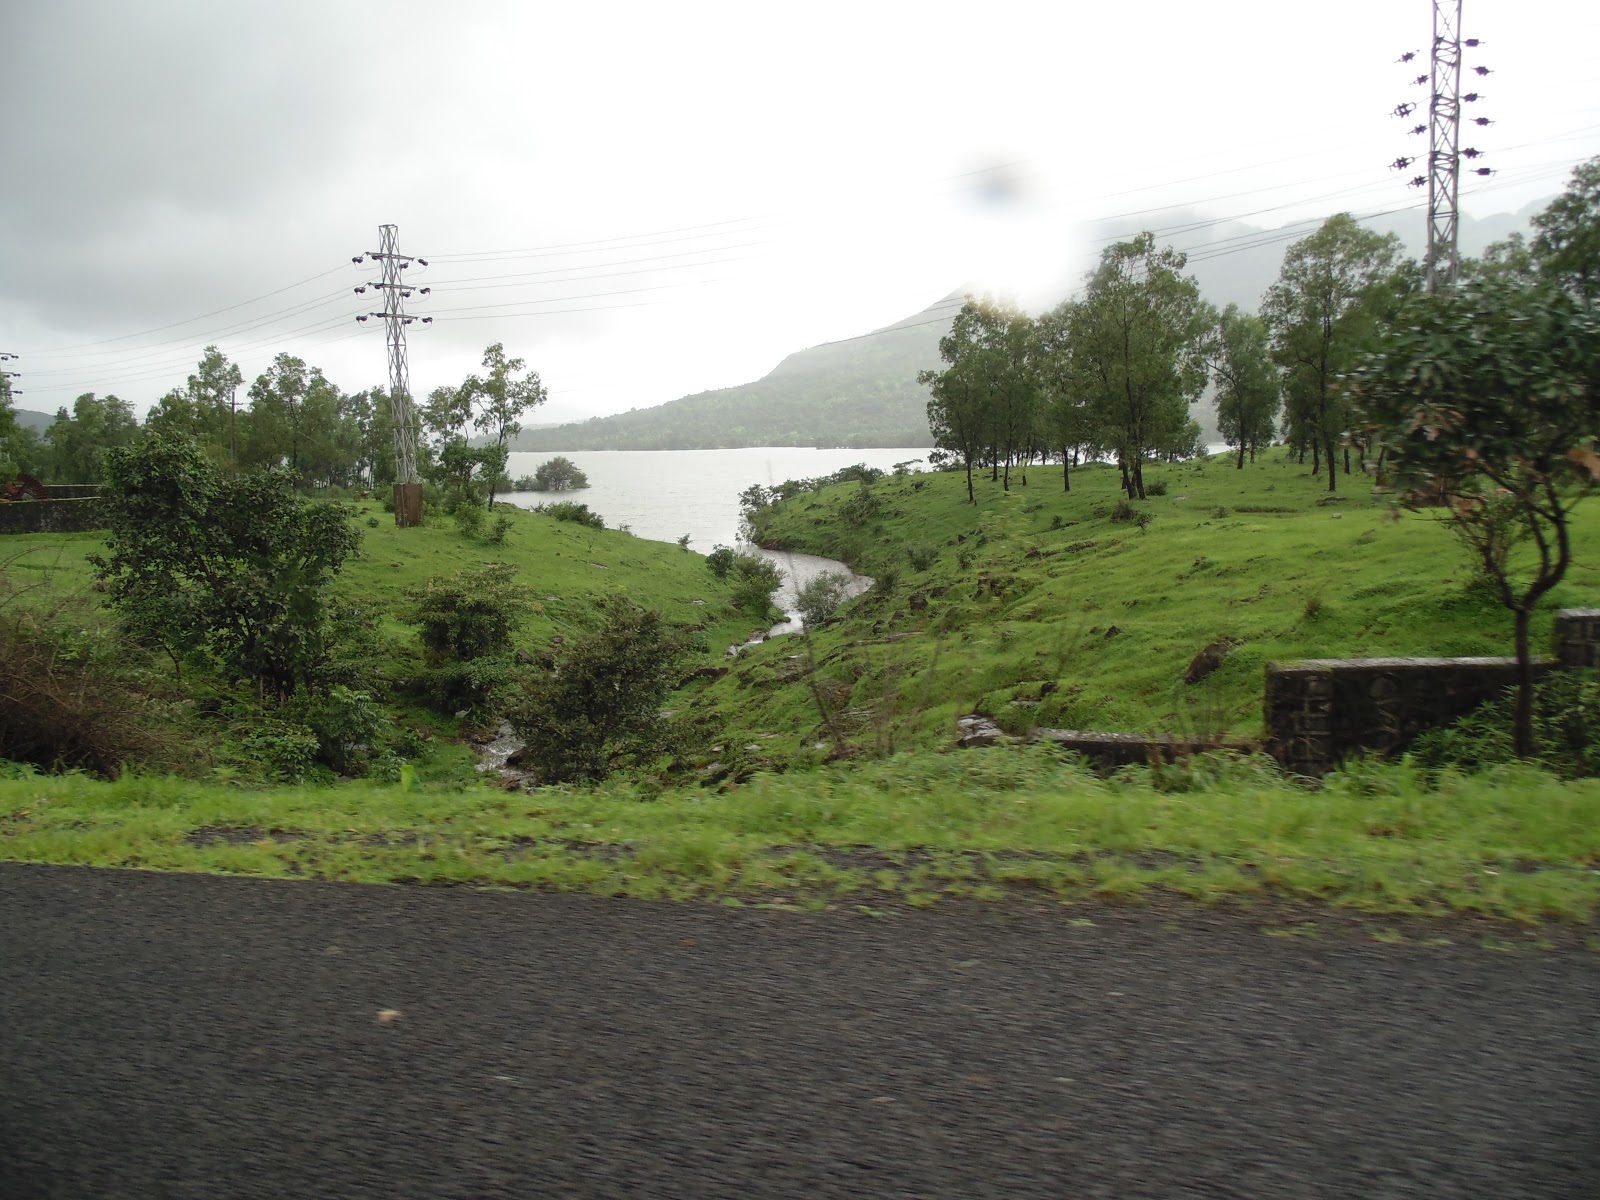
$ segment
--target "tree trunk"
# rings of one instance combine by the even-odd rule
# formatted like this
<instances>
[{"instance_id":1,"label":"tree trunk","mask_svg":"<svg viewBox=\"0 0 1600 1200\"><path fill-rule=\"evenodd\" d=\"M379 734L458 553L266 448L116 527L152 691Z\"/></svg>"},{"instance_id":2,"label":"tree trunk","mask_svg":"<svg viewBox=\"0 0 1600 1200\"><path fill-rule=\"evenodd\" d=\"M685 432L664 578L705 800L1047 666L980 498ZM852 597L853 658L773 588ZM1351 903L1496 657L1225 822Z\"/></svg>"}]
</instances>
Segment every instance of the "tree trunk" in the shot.
<instances>
[{"instance_id":1,"label":"tree trunk","mask_svg":"<svg viewBox=\"0 0 1600 1200\"><path fill-rule=\"evenodd\" d=\"M1011 462L1011 457L1007 455L1004 466L1003 485L1003 491L1009 492L1009 474Z\"/></svg>"},{"instance_id":2,"label":"tree trunk","mask_svg":"<svg viewBox=\"0 0 1600 1200\"><path fill-rule=\"evenodd\" d=\"M1243 470L1245 465L1246 443L1242 439L1238 446L1237 469Z\"/></svg>"},{"instance_id":3,"label":"tree trunk","mask_svg":"<svg viewBox=\"0 0 1600 1200\"><path fill-rule=\"evenodd\" d=\"M1063 476L1064 492L1070 493L1070 455L1067 448L1063 448L1062 454L1063 462Z\"/></svg>"},{"instance_id":4,"label":"tree trunk","mask_svg":"<svg viewBox=\"0 0 1600 1200\"><path fill-rule=\"evenodd\" d=\"M1314 477L1320 474L1320 443L1313 439L1311 443L1311 447L1313 458L1312 463L1313 467L1312 474ZM1303 452L1301 461L1303 462Z\"/></svg>"},{"instance_id":5,"label":"tree trunk","mask_svg":"<svg viewBox=\"0 0 1600 1200\"><path fill-rule=\"evenodd\" d=\"M1531 604L1514 611L1517 666L1517 690L1514 732L1514 749L1519 758L1532 759L1536 752L1533 723L1534 675L1529 640L1529 629L1531 617Z\"/></svg>"},{"instance_id":6,"label":"tree trunk","mask_svg":"<svg viewBox=\"0 0 1600 1200\"><path fill-rule=\"evenodd\" d=\"M1343 460L1344 474L1348 477L1351 473L1351 461L1349 448L1347 446L1343 448Z\"/></svg>"},{"instance_id":7,"label":"tree trunk","mask_svg":"<svg viewBox=\"0 0 1600 1200\"><path fill-rule=\"evenodd\" d=\"M975 506L976 504L973 486L973 459L970 455L964 458L966 470L966 478L969 502Z\"/></svg>"},{"instance_id":8,"label":"tree trunk","mask_svg":"<svg viewBox=\"0 0 1600 1200\"><path fill-rule=\"evenodd\" d=\"M1119 456L1118 464L1121 476L1121 487L1129 497L1131 499L1133 495L1133 489L1127 463L1125 458Z\"/></svg>"},{"instance_id":9,"label":"tree trunk","mask_svg":"<svg viewBox=\"0 0 1600 1200\"><path fill-rule=\"evenodd\" d=\"M1336 492L1337 482L1337 468L1335 456L1335 449L1332 438L1328 437L1326 441L1326 456L1328 483L1327 490L1331 493Z\"/></svg>"},{"instance_id":10,"label":"tree trunk","mask_svg":"<svg viewBox=\"0 0 1600 1200\"><path fill-rule=\"evenodd\" d=\"M1133 477L1137 492L1137 498L1144 501L1147 497L1142 476L1142 455L1141 458L1135 461L1133 472Z\"/></svg>"}]
</instances>

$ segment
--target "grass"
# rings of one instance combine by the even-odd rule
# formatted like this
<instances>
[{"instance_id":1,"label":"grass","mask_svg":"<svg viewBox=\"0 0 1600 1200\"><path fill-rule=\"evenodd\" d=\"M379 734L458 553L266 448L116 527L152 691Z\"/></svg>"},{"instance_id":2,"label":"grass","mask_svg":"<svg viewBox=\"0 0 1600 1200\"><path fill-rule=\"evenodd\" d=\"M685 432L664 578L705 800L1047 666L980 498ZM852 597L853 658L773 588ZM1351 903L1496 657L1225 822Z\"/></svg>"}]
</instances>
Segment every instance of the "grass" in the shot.
<instances>
[{"instance_id":1,"label":"grass","mask_svg":"<svg viewBox=\"0 0 1600 1200\"><path fill-rule=\"evenodd\" d=\"M243 790L173 778L40 776L0 781L0 857L20 861L398 883L556 889L608 895L799 906L922 906L947 898L1142 901L1158 894L1177 894L1208 905L1266 899L1323 904L1369 914L1431 916L1470 914L1525 923L1592 920L1600 897L1600 780L1570 785L1522 767L1482 776L1427 776L1405 764L1352 766L1316 792L1285 781L1262 760L1196 759L1180 771L1129 770L1107 780L1039 746L941 754L921 752L798 775L760 776L722 793L688 787L657 792L624 782L589 790L545 789L531 793L369 785Z\"/></svg>"},{"instance_id":2,"label":"grass","mask_svg":"<svg viewBox=\"0 0 1600 1200\"><path fill-rule=\"evenodd\" d=\"M1342 477L1336 500L1284 450L1274 450L1240 472L1228 456L1149 469L1147 475L1168 482L1167 494L1132 505L1152 518L1146 528L1112 519L1120 496L1115 468L1095 465L1074 471L1071 493L1062 492L1060 467L1030 471L1027 487L978 481L978 506L967 505L961 473L885 478L874 485L878 514L854 527L840 515L860 489L853 483L801 495L762 514L761 533L767 543L845 559L866 575L896 575L893 586L854 600L814 641L815 673L792 657L800 647L779 641L752 652L701 701L728 722L734 742L774 730L792 731L783 749L797 754L829 734L815 697L827 699L857 746L870 752L949 745L956 716L978 710L1014 733L1037 727L1259 737L1264 668L1271 662L1323 657L1510 654L1512 620L1475 579L1468 560L1438 512L1400 513L1361 476ZM1595 563L1600 561L1599 502L1577 510L1572 575L1546 599L1545 610L1596 603ZM1193 657L1223 637L1238 643L1219 669L1195 685L1182 682ZM937 550L927 569L913 569L907 549Z\"/></svg>"}]
</instances>

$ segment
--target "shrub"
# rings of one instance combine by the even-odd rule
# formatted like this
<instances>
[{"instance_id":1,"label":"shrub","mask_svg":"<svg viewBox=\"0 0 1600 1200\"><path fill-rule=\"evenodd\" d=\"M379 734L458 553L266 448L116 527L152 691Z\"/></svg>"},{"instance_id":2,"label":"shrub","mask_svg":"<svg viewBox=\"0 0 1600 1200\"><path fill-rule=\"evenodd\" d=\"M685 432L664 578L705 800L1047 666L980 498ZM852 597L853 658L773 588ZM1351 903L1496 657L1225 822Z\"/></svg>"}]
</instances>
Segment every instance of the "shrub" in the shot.
<instances>
[{"instance_id":1,"label":"shrub","mask_svg":"<svg viewBox=\"0 0 1600 1200\"><path fill-rule=\"evenodd\" d=\"M892 564L887 564L880 569L874 581L872 590L874 595L881 598L891 596L899 586L899 569Z\"/></svg>"},{"instance_id":2,"label":"shrub","mask_svg":"<svg viewBox=\"0 0 1600 1200\"><path fill-rule=\"evenodd\" d=\"M534 476L526 474L516 478L511 485L511 490L515 492L525 492L539 490L536 483Z\"/></svg>"},{"instance_id":3,"label":"shrub","mask_svg":"<svg viewBox=\"0 0 1600 1200\"><path fill-rule=\"evenodd\" d=\"M371 528L376 528L380 526L380 520L375 516L369 516L366 523ZM392 508L392 500L391 502L391 510Z\"/></svg>"},{"instance_id":4,"label":"shrub","mask_svg":"<svg viewBox=\"0 0 1600 1200\"><path fill-rule=\"evenodd\" d=\"M1125 523L1135 521L1139 512L1130 501L1125 498L1117 501L1110 514L1110 520L1114 523Z\"/></svg>"},{"instance_id":5,"label":"shrub","mask_svg":"<svg viewBox=\"0 0 1600 1200\"><path fill-rule=\"evenodd\" d=\"M387 722L370 693L336 684L325 691L300 697L291 710L299 724L316 736L317 759L341 775L356 775L364 769L368 756Z\"/></svg>"},{"instance_id":6,"label":"shrub","mask_svg":"<svg viewBox=\"0 0 1600 1200\"><path fill-rule=\"evenodd\" d=\"M510 518L502 514L497 517L490 527L485 539L490 545L504 545L512 523Z\"/></svg>"},{"instance_id":7,"label":"shrub","mask_svg":"<svg viewBox=\"0 0 1600 1200\"><path fill-rule=\"evenodd\" d=\"M591 512L586 504L566 501L537 505L533 511L549 516L558 521L571 522L597 529L605 529L605 522L599 514Z\"/></svg>"},{"instance_id":8,"label":"shrub","mask_svg":"<svg viewBox=\"0 0 1600 1200\"><path fill-rule=\"evenodd\" d=\"M462 502L454 509L453 516L462 533L470 537L476 537L481 533L485 518L485 511L475 503Z\"/></svg>"},{"instance_id":9,"label":"shrub","mask_svg":"<svg viewBox=\"0 0 1600 1200\"><path fill-rule=\"evenodd\" d=\"M736 556L732 567L734 604L737 608L747 610L764 617L771 613L771 595L782 585L783 573L771 560L756 554L741 554Z\"/></svg>"},{"instance_id":10,"label":"shrub","mask_svg":"<svg viewBox=\"0 0 1600 1200\"><path fill-rule=\"evenodd\" d=\"M527 590L513 581L517 569L509 564L492 564L446 576L434 576L409 594L413 606L408 619L419 627L419 637L434 665L450 660L465 661L510 652L512 629L530 603Z\"/></svg>"},{"instance_id":11,"label":"shrub","mask_svg":"<svg viewBox=\"0 0 1600 1200\"><path fill-rule=\"evenodd\" d=\"M1600 776L1600 677L1589 671L1554 671L1539 681L1534 690L1534 725L1537 750L1536 762L1567 778ZM1412 754L1427 767L1451 766L1468 772L1516 761L1514 696L1508 692L1446 727L1422 734L1413 748Z\"/></svg>"},{"instance_id":12,"label":"shrub","mask_svg":"<svg viewBox=\"0 0 1600 1200\"><path fill-rule=\"evenodd\" d=\"M644 761L662 749L667 728L659 715L659 707L676 684L684 651L683 639L656 612L638 609L618 595L607 604L605 625L570 644L559 657L554 670L525 676L507 699L506 717L526 746L524 757L544 783L601 779L624 760Z\"/></svg>"},{"instance_id":13,"label":"shrub","mask_svg":"<svg viewBox=\"0 0 1600 1200\"><path fill-rule=\"evenodd\" d=\"M717 545L706 558L707 567L714 576L719 579L726 579L734 565L736 557L735 551L727 546Z\"/></svg>"},{"instance_id":14,"label":"shrub","mask_svg":"<svg viewBox=\"0 0 1600 1200\"><path fill-rule=\"evenodd\" d=\"M1149 496L1164 496L1168 494L1168 481L1163 479L1153 481L1146 485L1146 494Z\"/></svg>"},{"instance_id":15,"label":"shrub","mask_svg":"<svg viewBox=\"0 0 1600 1200\"><path fill-rule=\"evenodd\" d=\"M244 756L262 768L271 778L284 783L298 784L317 771L320 743L318 737L309 729L297 723L269 720L241 741L240 745Z\"/></svg>"},{"instance_id":16,"label":"shrub","mask_svg":"<svg viewBox=\"0 0 1600 1200\"><path fill-rule=\"evenodd\" d=\"M923 572L929 570L937 559L938 551L936 547L928 544L914 544L906 547L907 555L913 569L919 572Z\"/></svg>"},{"instance_id":17,"label":"shrub","mask_svg":"<svg viewBox=\"0 0 1600 1200\"><path fill-rule=\"evenodd\" d=\"M872 491L868 482L863 481L858 489L841 506L838 513L840 521L849 526L858 527L879 516L882 506L881 499Z\"/></svg>"},{"instance_id":18,"label":"shrub","mask_svg":"<svg viewBox=\"0 0 1600 1200\"><path fill-rule=\"evenodd\" d=\"M837 572L824 572L815 576L799 589L796 598L796 605L805 625L809 627L822 625L835 613L846 597L849 584L849 577Z\"/></svg>"}]
</instances>

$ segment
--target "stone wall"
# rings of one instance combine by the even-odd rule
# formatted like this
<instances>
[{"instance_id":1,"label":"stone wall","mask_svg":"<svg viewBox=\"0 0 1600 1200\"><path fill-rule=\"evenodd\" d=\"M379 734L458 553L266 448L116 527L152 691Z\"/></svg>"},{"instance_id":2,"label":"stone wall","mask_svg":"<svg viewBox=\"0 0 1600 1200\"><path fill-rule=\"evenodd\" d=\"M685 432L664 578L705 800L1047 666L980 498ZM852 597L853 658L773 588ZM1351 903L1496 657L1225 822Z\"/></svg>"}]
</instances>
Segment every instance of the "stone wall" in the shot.
<instances>
[{"instance_id":1,"label":"stone wall","mask_svg":"<svg viewBox=\"0 0 1600 1200\"><path fill-rule=\"evenodd\" d=\"M18 533L55 533L78 532L103 528L99 518L98 488L92 494L42 500L26 500L0 503L0 535ZM77 488L51 489L52 493L82 490Z\"/></svg>"},{"instance_id":2,"label":"stone wall","mask_svg":"<svg viewBox=\"0 0 1600 1200\"><path fill-rule=\"evenodd\" d=\"M1563 609L1557 613L1555 622L1556 658L1563 669L1600 668L1600 608Z\"/></svg>"}]
</instances>

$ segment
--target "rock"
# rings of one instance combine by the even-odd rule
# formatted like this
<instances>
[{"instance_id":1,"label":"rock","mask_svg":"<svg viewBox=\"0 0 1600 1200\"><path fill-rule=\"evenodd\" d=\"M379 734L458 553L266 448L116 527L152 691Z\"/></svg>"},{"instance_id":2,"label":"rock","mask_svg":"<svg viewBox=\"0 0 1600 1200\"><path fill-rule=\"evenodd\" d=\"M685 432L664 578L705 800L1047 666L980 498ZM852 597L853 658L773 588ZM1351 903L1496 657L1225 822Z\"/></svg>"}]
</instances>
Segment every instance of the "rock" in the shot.
<instances>
[{"instance_id":1,"label":"rock","mask_svg":"<svg viewBox=\"0 0 1600 1200\"><path fill-rule=\"evenodd\" d=\"M921 611L926 610L928 603L928 599L925 593L917 592L911 594L908 599L909 608L914 611Z\"/></svg>"},{"instance_id":2,"label":"rock","mask_svg":"<svg viewBox=\"0 0 1600 1200\"><path fill-rule=\"evenodd\" d=\"M698 606L703 606L706 602L702 599L695 598L697 599L690 600L692 604Z\"/></svg>"},{"instance_id":3,"label":"rock","mask_svg":"<svg viewBox=\"0 0 1600 1200\"><path fill-rule=\"evenodd\" d=\"M1027 559L1037 559L1042 557L1042 552L1040 548L1036 546L1030 546L1026 552L1024 557Z\"/></svg>"},{"instance_id":4,"label":"rock","mask_svg":"<svg viewBox=\"0 0 1600 1200\"><path fill-rule=\"evenodd\" d=\"M1122 632L1118 626L1112 624L1106 631L1104 635L1104 639L1108 640L1118 635Z\"/></svg>"},{"instance_id":5,"label":"rock","mask_svg":"<svg viewBox=\"0 0 1600 1200\"><path fill-rule=\"evenodd\" d=\"M418 724L412 727L414 733L422 740L431 740L433 736L433 731L430 725L424 724Z\"/></svg>"},{"instance_id":6,"label":"rock","mask_svg":"<svg viewBox=\"0 0 1600 1200\"><path fill-rule=\"evenodd\" d=\"M1219 668L1225 658L1239 643L1237 639L1225 636L1210 644L1193 659L1184 676L1185 682L1191 684L1198 682Z\"/></svg>"},{"instance_id":7,"label":"rock","mask_svg":"<svg viewBox=\"0 0 1600 1200\"><path fill-rule=\"evenodd\" d=\"M702 781L706 783L718 783L727 778L731 773L731 768L719 761L714 761L703 768L701 773Z\"/></svg>"},{"instance_id":8,"label":"rock","mask_svg":"<svg viewBox=\"0 0 1600 1200\"><path fill-rule=\"evenodd\" d=\"M712 679L726 676L729 672L729 668L725 666L708 666L698 667L688 674L684 682L703 679Z\"/></svg>"},{"instance_id":9,"label":"rock","mask_svg":"<svg viewBox=\"0 0 1600 1200\"><path fill-rule=\"evenodd\" d=\"M563 635L552 635L549 640L549 644L556 646L562 645L564 641Z\"/></svg>"},{"instance_id":10,"label":"rock","mask_svg":"<svg viewBox=\"0 0 1600 1200\"><path fill-rule=\"evenodd\" d=\"M957 744L964 748L991 745L1005 738L1004 731L989 718L976 713L957 719Z\"/></svg>"},{"instance_id":11,"label":"rock","mask_svg":"<svg viewBox=\"0 0 1600 1200\"><path fill-rule=\"evenodd\" d=\"M1059 688L1058 682L1054 681L1047 681L1042 683L1039 690L1041 698L1046 697L1056 692Z\"/></svg>"},{"instance_id":12,"label":"rock","mask_svg":"<svg viewBox=\"0 0 1600 1200\"><path fill-rule=\"evenodd\" d=\"M556 658L550 651L539 651L536 657L537 662L546 669L554 669L556 665Z\"/></svg>"},{"instance_id":13,"label":"rock","mask_svg":"<svg viewBox=\"0 0 1600 1200\"><path fill-rule=\"evenodd\" d=\"M515 658L518 663L522 665L532 665L536 660L534 655L524 649L518 649L515 654Z\"/></svg>"}]
</instances>

